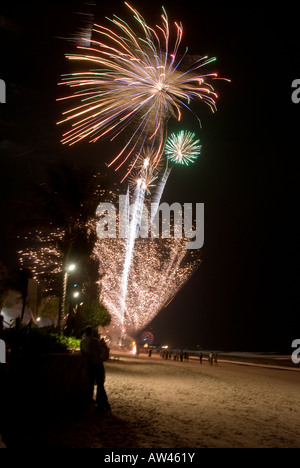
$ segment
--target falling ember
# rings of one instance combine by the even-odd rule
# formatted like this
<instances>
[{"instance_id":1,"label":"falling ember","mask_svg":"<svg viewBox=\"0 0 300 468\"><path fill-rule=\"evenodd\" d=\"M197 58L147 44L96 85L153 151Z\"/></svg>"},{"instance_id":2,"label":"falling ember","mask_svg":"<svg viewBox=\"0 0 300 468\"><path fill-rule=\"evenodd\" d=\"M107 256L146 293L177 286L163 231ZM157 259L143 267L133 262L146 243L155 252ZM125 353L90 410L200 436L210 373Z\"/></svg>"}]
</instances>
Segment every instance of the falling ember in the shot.
<instances>
[{"instance_id":1,"label":"falling ember","mask_svg":"<svg viewBox=\"0 0 300 468\"><path fill-rule=\"evenodd\" d=\"M162 157L166 136L166 123L171 116L181 121L181 108L191 111L190 103L194 101L204 102L215 112L217 95L208 80L217 78L217 73L202 73L201 69L216 59L205 56L194 61L192 65L184 65L186 53L179 52L183 31L182 25L175 22L176 37L174 41L170 40L170 28L166 12L163 7L162 25L152 29L137 11L126 3L137 23L135 29L116 16L111 19L112 28L94 24L95 39L87 41L87 45L77 47L82 53L67 55L68 59L83 65L81 71L63 76L61 84L69 87L73 93L58 99L76 103L63 113L64 117L59 123L72 123L71 127L62 137L62 143L72 145L84 139L94 142L101 138L108 138L112 140L126 130L130 132L125 145L109 165L115 164L117 170L126 163L124 180L133 169L141 154L144 146L149 144L156 150L152 165L156 167Z\"/></svg>"}]
</instances>

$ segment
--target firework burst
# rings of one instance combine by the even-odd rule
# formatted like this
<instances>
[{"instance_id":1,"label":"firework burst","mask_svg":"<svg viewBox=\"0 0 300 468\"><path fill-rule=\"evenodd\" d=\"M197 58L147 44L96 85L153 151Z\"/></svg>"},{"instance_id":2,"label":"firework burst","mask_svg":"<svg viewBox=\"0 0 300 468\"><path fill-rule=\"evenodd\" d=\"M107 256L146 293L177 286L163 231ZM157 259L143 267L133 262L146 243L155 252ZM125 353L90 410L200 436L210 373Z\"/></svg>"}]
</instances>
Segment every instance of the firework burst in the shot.
<instances>
[{"instance_id":1,"label":"firework burst","mask_svg":"<svg viewBox=\"0 0 300 468\"><path fill-rule=\"evenodd\" d=\"M170 161L179 164L183 164L188 165L195 162L200 153L201 147L200 140L195 140L195 135L193 132L185 131L181 131L178 133L174 133L170 135L165 146L165 153Z\"/></svg>"},{"instance_id":2,"label":"firework burst","mask_svg":"<svg viewBox=\"0 0 300 468\"><path fill-rule=\"evenodd\" d=\"M126 253L126 242L121 239L100 239L96 244L94 252L100 263L99 272L101 279L101 291L100 300L107 308L112 315L113 323L120 327L124 327L134 334L145 327L162 309L168 305L185 284L201 262L199 251L187 251L184 239L149 239L136 239L132 262L128 278L127 292L124 305L122 301L122 266Z\"/></svg>"},{"instance_id":3,"label":"firework burst","mask_svg":"<svg viewBox=\"0 0 300 468\"><path fill-rule=\"evenodd\" d=\"M136 213L141 210L138 200L132 207L128 234L126 238L119 237L115 238L98 238L94 248L94 256L99 262L99 268L100 302L106 306L112 316L113 324L118 328L127 330L134 334L145 327L161 310L169 304L201 263L201 250L187 249L186 237L176 238L172 235L166 239L161 231L158 238L152 238L149 234L146 238L132 236L136 231L136 227L141 218ZM117 204L117 193L110 192L109 197L113 204ZM120 219L117 211L117 232L120 228ZM150 213L146 216L149 222Z\"/></svg>"},{"instance_id":4,"label":"firework burst","mask_svg":"<svg viewBox=\"0 0 300 468\"><path fill-rule=\"evenodd\" d=\"M111 20L112 29L96 24L93 30L98 40L92 40L90 47L78 47L82 54L67 55L67 59L84 64L85 70L63 76L61 84L69 86L73 93L57 100L75 100L76 104L64 112L64 118L61 122L72 122L72 128L63 134L62 143L72 145L84 139L94 142L101 138L107 137L112 140L129 128L129 138L120 152L108 165L115 164L118 171L125 163L129 166L122 181L127 177L139 159L144 145L150 145L154 155L151 164L155 168L162 157L166 138L166 119L173 116L180 121L182 108L190 109L191 101L201 100L214 111L216 107L215 102L217 95L208 80L217 77L216 73L202 74L201 69L216 58L202 57L186 68L183 64L185 55L178 53L183 33L183 26L175 22L176 38L172 46L170 39L170 29L167 14L163 8L162 26L150 27L136 10L126 3L138 24L137 32L121 19L116 16Z\"/></svg>"},{"instance_id":5,"label":"firework burst","mask_svg":"<svg viewBox=\"0 0 300 468\"><path fill-rule=\"evenodd\" d=\"M155 157L155 152L146 146L143 150L141 157L137 163L135 168L128 178L129 185L134 191L137 187L145 190L145 195L149 195L154 187L157 180L159 176L159 172L161 169L161 163L158 167L153 167L153 160Z\"/></svg>"}]
</instances>

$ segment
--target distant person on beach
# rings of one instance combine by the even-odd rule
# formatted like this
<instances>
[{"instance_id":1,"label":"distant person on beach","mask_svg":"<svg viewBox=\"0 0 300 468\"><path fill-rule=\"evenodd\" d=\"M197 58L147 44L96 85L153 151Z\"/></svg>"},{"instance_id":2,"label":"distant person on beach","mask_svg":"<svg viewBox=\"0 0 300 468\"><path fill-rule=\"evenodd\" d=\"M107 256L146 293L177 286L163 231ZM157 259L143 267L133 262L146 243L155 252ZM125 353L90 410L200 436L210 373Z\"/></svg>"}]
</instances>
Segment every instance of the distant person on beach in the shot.
<instances>
[{"instance_id":1,"label":"distant person on beach","mask_svg":"<svg viewBox=\"0 0 300 468\"><path fill-rule=\"evenodd\" d=\"M212 352L210 352L208 358L209 365L212 366L213 364L213 356Z\"/></svg>"},{"instance_id":2,"label":"distant person on beach","mask_svg":"<svg viewBox=\"0 0 300 468\"><path fill-rule=\"evenodd\" d=\"M105 371L103 362L107 360L109 356L109 350L104 340L97 338L94 334L91 326L86 327L84 335L81 341L80 347L82 354L86 356L88 361L89 383L89 402L94 403L93 395L95 382L97 386L97 390L96 401L98 410L110 410L108 399L104 386L105 378Z\"/></svg>"},{"instance_id":3,"label":"distant person on beach","mask_svg":"<svg viewBox=\"0 0 300 468\"><path fill-rule=\"evenodd\" d=\"M200 364L202 364L203 359L203 355L202 351L199 355Z\"/></svg>"}]
</instances>

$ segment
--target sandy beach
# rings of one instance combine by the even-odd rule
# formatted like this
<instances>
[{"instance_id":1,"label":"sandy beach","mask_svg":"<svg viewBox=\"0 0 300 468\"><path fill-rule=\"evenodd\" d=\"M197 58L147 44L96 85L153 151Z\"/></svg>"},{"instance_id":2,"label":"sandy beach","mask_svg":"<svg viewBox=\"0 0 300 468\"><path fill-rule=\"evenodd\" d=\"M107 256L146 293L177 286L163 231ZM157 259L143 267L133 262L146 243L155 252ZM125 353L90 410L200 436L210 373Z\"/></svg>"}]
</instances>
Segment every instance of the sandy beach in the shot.
<instances>
[{"instance_id":1,"label":"sandy beach","mask_svg":"<svg viewBox=\"0 0 300 468\"><path fill-rule=\"evenodd\" d=\"M127 355L113 355L106 365L106 389L112 409L111 413L99 414L92 409L82 414L75 410L60 420L47 423L44 428L23 432L21 444L28 447L97 448L203 448L226 447L230 448L257 447L300 448L300 405L299 394L300 374L299 370L286 370L219 362L219 366L209 366L205 360L201 366L198 360L183 362L166 361L155 355L150 358L146 356L134 357Z\"/></svg>"}]
</instances>

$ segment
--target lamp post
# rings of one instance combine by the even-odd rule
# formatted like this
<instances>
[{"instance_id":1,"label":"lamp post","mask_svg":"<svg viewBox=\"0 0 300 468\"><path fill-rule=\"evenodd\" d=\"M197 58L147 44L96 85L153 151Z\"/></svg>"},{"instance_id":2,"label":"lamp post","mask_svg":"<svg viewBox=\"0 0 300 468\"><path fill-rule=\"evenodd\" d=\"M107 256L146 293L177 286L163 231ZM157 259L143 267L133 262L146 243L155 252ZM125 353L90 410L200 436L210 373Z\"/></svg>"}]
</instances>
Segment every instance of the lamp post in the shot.
<instances>
[{"instance_id":1,"label":"lamp post","mask_svg":"<svg viewBox=\"0 0 300 468\"><path fill-rule=\"evenodd\" d=\"M64 269L63 276L62 287L59 304L58 325L58 334L63 335L64 314L66 295L67 287L67 283L68 273L74 270L76 265L72 264L71 264Z\"/></svg>"}]
</instances>

